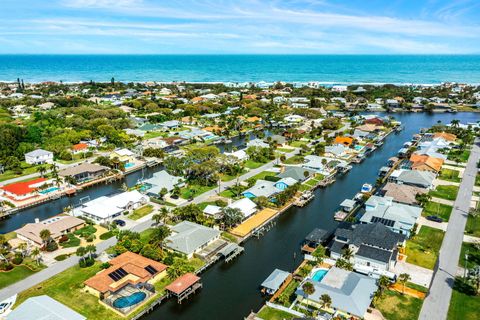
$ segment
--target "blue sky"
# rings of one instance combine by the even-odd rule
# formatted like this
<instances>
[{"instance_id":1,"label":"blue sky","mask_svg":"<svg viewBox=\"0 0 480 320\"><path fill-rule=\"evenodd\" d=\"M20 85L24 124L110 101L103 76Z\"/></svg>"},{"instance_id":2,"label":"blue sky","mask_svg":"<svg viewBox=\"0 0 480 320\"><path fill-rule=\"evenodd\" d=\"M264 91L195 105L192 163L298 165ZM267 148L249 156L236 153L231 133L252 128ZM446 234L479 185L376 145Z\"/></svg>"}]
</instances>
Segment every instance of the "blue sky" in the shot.
<instances>
[{"instance_id":1,"label":"blue sky","mask_svg":"<svg viewBox=\"0 0 480 320\"><path fill-rule=\"evenodd\" d=\"M180 53L184 54L265 53L294 54L425 54L480 54L480 0L474 0L346 0L342 1L316 0L296 0L286 1L254 0L185 0L179 1L153 0L2 0L0 12L0 53L73 53L158 54Z\"/></svg>"}]
</instances>

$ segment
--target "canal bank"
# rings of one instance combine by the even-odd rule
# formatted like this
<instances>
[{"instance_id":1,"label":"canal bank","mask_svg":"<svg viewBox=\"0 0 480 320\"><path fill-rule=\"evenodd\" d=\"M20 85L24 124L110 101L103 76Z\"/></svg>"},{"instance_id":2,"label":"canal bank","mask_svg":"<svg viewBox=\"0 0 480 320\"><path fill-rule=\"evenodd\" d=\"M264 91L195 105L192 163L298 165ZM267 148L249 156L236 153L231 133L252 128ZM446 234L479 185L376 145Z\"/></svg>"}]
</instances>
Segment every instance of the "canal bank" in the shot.
<instances>
[{"instance_id":1,"label":"canal bank","mask_svg":"<svg viewBox=\"0 0 480 320\"><path fill-rule=\"evenodd\" d=\"M369 183L374 184L378 176L378 171L392 155L397 153L404 143L422 128L432 126L438 122L447 123L456 118L464 123L478 121L478 114L470 113L444 114L427 114L397 113L392 115L404 125L405 129L398 134L393 134L386 138L385 144L374 152L361 163L353 166L352 170L346 175L337 177L337 182L323 189L316 189L314 200L302 208L292 207L278 218L274 227L260 239L253 238L244 243L245 253L237 258L233 264L216 264L202 275L202 280L204 284L202 291L186 303L179 305L173 301L169 301L144 318L149 320L166 319L242 319L252 311L258 310L264 302L258 289L261 282L276 268L293 271L302 260L300 245L305 236L315 227L332 230L339 224L333 220L333 215L340 202L346 198L352 198L360 189L363 183Z\"/></svg>"}]
</instances>

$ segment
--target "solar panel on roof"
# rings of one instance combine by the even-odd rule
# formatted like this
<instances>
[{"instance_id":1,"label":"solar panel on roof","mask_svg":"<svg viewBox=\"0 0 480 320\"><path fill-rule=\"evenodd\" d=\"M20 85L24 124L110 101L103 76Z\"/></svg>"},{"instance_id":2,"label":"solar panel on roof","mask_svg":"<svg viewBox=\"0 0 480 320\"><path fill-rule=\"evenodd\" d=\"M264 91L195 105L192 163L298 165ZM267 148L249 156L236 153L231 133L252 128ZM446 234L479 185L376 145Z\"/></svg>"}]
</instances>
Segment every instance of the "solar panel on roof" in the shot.
<instances>
[{"instance_id":1,"label":"solar panel on roof","mask_svg":"<svg viewBox=\"0 0 480 320\"><path fill-rule=\"evenodd\" d=\"M145 270L149 272L152 275L156 274L158 272L155 268L150 265L149 265L145 267Z\"/></svg>"},{"instance_id":2,"label":"solar panel on roof","mask_svg":"<svg viewBox=\"0 0 480 320\"><path fill-rule=\"evenodd\" d=\"M393 227L395 223L395 221L388 219L377 217L372 217L371 222L374 223L378 222L383 224L384 225L389 227Z\"/></svg>"},{"instance_id":3,"label":"solar panel on roof","mask_svg":"<svg viewBox=\"0 0 480 320\"><path fill-rule=\"evenodd\" d=\"M117 281L121 280L124 277L129 274L124 270L125 269L120 268L116 270L108 274L108 275L112 280Z\"/></svg>"}]
</instances>

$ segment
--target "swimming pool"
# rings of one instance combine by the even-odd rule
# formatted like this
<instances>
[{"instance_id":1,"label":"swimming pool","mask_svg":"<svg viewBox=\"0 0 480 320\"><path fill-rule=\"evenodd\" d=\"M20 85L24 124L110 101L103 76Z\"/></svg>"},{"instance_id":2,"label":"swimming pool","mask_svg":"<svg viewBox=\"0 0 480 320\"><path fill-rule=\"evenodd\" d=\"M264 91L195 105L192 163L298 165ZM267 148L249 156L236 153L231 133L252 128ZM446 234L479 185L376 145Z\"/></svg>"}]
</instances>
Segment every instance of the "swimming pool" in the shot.
<instances>
[{"instance_id":1,"label":"swimming pool","mask_svg":"<svg viewBox=\"0 0 480 320\"><path fill-rule=\"evenodd\" d=\"M312 276L311 277L312 280L318 282L320 282L324 277L327 273L328 271L328 269L316 269L318 270L314 271Z\"/></svg>"},{"instance_id":2,"label":"swimming pool","mask_svg":"<svg viewBox=\"0 0 480 320\"><path fill-rule=\"evenodd\" d=\"M133 167L135 164L136 163L132 163L129 162L125 163L124 167L127 168Z\"/></svg>"},{"instance_id":3,"label":"swimming pool","mask_svg":"<svg viewBox=\"0 0 480 320\"><path fill-rule=\"evenodd\" d=\"M43 194L47 194L58 190L60 189L57 187L49 187L49 188L39 191L39 193Z\"/></svg>"},{"instance_id":4,"label":"swimming pool","mask_svg":"<svg viewBox=\"0 0 480 320\"><path fill-rule=\"evenodd\" d=\"M113 306L120 309L123 308L129 307L137 304L144 300L146 297L146 293L140 291L132 294L128 296L118 298L113 302Z\"/></svg>"},{"instance_id":5,"label":"swimming pool","mask_svg":"<svg viewBox=\"0 0 480 320\"><path fill-rule=\"evenodd\" d=\"M354 149L358 151L362 149L364 147L360 145L356 145L355 144Z\"/></svg>"}]
</instances>

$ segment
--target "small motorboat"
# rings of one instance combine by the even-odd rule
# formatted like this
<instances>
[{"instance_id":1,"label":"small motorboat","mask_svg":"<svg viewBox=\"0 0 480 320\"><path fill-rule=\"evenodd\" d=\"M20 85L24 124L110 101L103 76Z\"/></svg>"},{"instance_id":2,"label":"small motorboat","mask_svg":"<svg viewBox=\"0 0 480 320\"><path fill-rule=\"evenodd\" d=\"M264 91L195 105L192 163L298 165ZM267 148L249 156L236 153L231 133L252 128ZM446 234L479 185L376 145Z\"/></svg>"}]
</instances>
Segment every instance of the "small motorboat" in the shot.
<instances>
[{"instance_id":1,"label":"small motorboat","mask_svg":"<svg viewBox=\"0 0 480 320\"><path fill-rule=\"evenodd\" d=\"M12 307L15 303L16 302L17 294L14 295L1 302L0 303L0 316L3 316L10 312L10 311Z\"/></svg>"},{"instance_id":2,"label":"small motorboat","mask_svg":"<svg viewBox=\"0 0 480 320\"><path fill-rule=\"evenodd\" d=\"M370 193L372 191L373 187L371 184L366 183L362 185L361 192L364 193Z\"/></svg>"}]
</instances>

